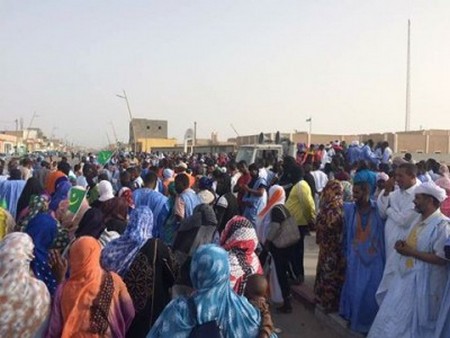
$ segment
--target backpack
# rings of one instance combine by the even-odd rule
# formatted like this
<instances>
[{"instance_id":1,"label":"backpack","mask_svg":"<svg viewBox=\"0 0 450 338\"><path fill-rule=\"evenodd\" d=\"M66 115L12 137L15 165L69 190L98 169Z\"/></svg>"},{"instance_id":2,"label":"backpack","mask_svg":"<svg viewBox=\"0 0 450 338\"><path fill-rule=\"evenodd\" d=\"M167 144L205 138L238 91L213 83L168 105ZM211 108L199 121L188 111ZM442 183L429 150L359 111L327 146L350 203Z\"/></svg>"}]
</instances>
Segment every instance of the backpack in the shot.
<instances>
[{"instance_id":1,"label":"backpack","mask_svg":"<svg viewBox=\"0 0 450 338\"><path fill-rule=\"evenodd\" d=\"M222 331L216 319L202 324L199 324L197 320L197 309L193 298L191 296L187 301L188 307L192 317L194 318L196 323L189 336L189 338L223 338Z\"/></svg>"}]
</instances>

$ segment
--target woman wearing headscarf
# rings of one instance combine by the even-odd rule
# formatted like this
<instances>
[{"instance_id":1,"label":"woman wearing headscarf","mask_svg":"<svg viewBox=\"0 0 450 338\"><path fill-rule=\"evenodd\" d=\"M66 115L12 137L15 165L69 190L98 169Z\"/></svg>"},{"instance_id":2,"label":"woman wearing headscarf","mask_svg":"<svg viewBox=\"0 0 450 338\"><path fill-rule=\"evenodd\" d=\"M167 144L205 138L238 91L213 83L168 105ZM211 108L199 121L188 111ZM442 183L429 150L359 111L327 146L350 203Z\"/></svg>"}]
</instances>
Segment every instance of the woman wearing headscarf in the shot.
<instances>
[{"instance_id":1,"label":"woman wearing headscarf","mask_svg":"<svg viewBox=\"0 0 450 338\"><path fill-rule=\"evenodd\" d=\"M277 310L284 313L288 313L292 312L292 306L290 300L290 288L287 275L289 271L289 263L295 244L285 248L277 248L271 241L271 237L269 234L271 224L276 223L281 224L291 216L284 204L286 199L285 191L282 186L274 185L269 190L269 199L267 205L258 216L256 230L260 241L271 254L273 258L280 287L283 298L283 305Z\"/></svg>"},{"instance_id":2,"label":"woman wearing headscarf","mask_svg":"<svg viewBox=\"0 0 450 338\"><path fill-rule=\"evenodd\" d=\"M231 272L230 277L231 286L235 290L237 294L242 295L245 289L246 280L250 275L255 273L262 274L263 272L260 262L255 252L255 250L258 244L258 239L254 228L251 222L243 216L235 216L226 224L225 228L220 237L220 246L229 252L229 263Z\"/></svg>"},{"instance_id":3,"label":"woman wearing headscarf","mask_svg":"<svg viewBox=\"0 0 450 338\"><path fill-rule=\"evenodd\" d=\"M209 244L200 247L193 256L190 275L196 292L189 298L180 297L172 301L164 310L149 333L147 337L156 338L188 337L195 326L201 324L216 320L221 329L222 334L224 338L237 338L241 337L256 338L259 334L261 318L259 311L250 304L246 298L236 295L230 286L230 269L227 252L215 245ZM193 305L196 315L190 309Z\"/></svg>"},{"instance_id":4,"label":"woman wearing headscarf","mask_svg":"<svg viewBox=\"0 0 450 338\"><path fill-rule=\"evenodd\" d=\"M131 213L129 223L123 235L107 244L102 253L101 258L102 265L106 270L118 273L123 279L130 293L136 311L136 315L127 333L127 337L145 337L154 322L170 300L169 288L173 285L174 279L172 271L172 262L168 248L162 241L152 238L153 220L153 215L150 208L145 206L139 206Z\"/></svg>"},{"instance_id":5,"label":"woman wearing headscarf","mask_svg":"<svg viewBox=\"0 0 450 338\"><path fill-rule=\"evenodd\" d=\"M34 258L31 263L31 268L37 278L45 283L51 295L53 295L57 286L57 281L49 265L49 253L57 236L57 222L52 216L46 213L38 213L35 217L30 220L26 229L26 233L32 238L34 245Z\"/></svg>"},{"instance_id":6,"label":"woman wearing headscarf","mask_svg":"<svg viewBox=\"0 0 450 338\"><path fill-rule=\"evenodd\" d=\"M316 219L316 242L319 246L319 255L314 289L317 302L328 312L338 311L339 305L340 295L344 279L346 266L342 246L344 226L343 209L343 189L341 183L336 180L330 180L323 190L321 198L320 209Z\"/></svg>"},{"instance_id":7,"label":"woman wearing headscarf","mask_svg":"<svg viewBox=\"0 0 450 338\"><path fill-rule=\"evenodd\" d=\"M30 198L29 205L23 211L22 216L18 220L16 229L19 231L25 231L30 220L34 218L38 213L43 212L47 212L48 208L49 199L47 195L36 195Z\"/></svg>"},{"instance_id":8,"label":"woman wearing headscarf","mask_svg":"<svg viewBox=\"0 0 450 338\"><path fill-rule=\"evenodd\" d=\"M223 173L218 176L217 183L216 192L219 197L215 203L214 208L217 217L218 225L218 229L221 233L230 219L235 216L239 214L239 207L237 199L235 195L231 191L231 177L227 174Z\"/></svg>"},{"instance_id":9,"label":"woman wearing headscarf","mask_svg":"<svg viewBox=\"0 0 450 338\"><path fill-rule=\"evenodd\" d=\"M88 236L83 236L76 240L72 245L69 255L70 277L58 287L53 303L50 323L47 334L49 338L78 336L85 337L125 337L126 332L130 325L135 313L132 301L125 285L121 278L113 272L104 271L100 265L101 246L95 238Z\"/></svg>"},{"instance_id":10,"label":"woman wearing headscarf","mask_svg":"<svg viewBox=\"0 0 450 338\"><path fill-rule=\"evenodd\" d=\"M443 177L439 178L435 181L436 185L437 185L446 191L447 197L440 205L440 209L443 214L448 217L450 217L450 178L447 176L441 176Z\"/></svg>"},{"instance_id":11,"label":"woman wearing headscarf","mask_svg":"<svg viewBox=\"0 0 450 338\"><path fill-rule=\"evenodd\" d=\"M122 235L127 225L128 211L128 203L126 199L122 197L115 197L107 201L102 204L101 209L103 213L106 227L108 231L114 231Z\"/></svg>"},{"instance_id":12,"label":"woman wearing headscarf","mask_svg":"<svg viewBox=\"0 0 450 338\"><path fill-rule=\"evenodd\" d=\"M0 314L0 337L32 337L41 336L37 333L45 328L46 321L49 315L51 302L50 295L45 284L41 281L33 277L30 273L30 263L33 259L33 241L27 234L15 232L7 235L0 243Z\"/></svg>"},{"instance_id":13,"label":"woman wearing headscarf","mask_svg":"<svg viewBox=\"0 0 450 338\"><path fill-rule=\"evenodd\" d=\"M28 207L32 197L41 195L45 191L39 179L35 177L32 177L27 180L17 203L17 215L16 220L19 220L23 215L24 210Z\"/></svg>"},{"instance_id":14,"label":"woman wearing headscarf","mask_svg":"<svg viewBox=\"0 0 450 338\"><path fill-rule=\"evenodd\" d=\"M56 189L52 197L49 205L49 209L55 212L58 208L60 203L65 200L68 199L69 190L71 189L72 185L68 180L63 180L57 184Z\"/></svg>"}]
</instances>

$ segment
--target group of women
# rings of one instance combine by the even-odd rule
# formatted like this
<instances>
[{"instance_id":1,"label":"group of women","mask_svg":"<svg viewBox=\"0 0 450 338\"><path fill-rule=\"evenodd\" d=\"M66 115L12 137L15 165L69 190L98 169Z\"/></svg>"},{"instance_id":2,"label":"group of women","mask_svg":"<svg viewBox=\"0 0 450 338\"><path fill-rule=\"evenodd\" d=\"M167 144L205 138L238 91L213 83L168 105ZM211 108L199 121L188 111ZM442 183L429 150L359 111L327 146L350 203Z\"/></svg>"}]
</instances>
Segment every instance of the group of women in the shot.
<instances>
[{"instance_id":1,"label":"group of women","mask_svg":"<svg viewBox=\"0 0 450 338\"><path fill-rule=\"evenodd\" d=\"M226 222L215 244L203 245L193 254L190 264L190 278L194 292L187 297L177 298L171 302L171 289L177 278L178 271L177 260L163 241L153 237L153 213L149 207L139 206L130 211L125 198L117 197L91 208L85 199L76 215L69 212L70 183L61 175L55 181L54 191L51 195L34 176L27 181L19 200L15 227L6 231L0 242L0 300L0 337L71 337L75 336L150 337L189 336L189 332L197 325L213 320L217 321L226 337L258 337L261 324L261 316L257 308L253 307L243 295L247 279L251 274L262 274L262 268L255 251L258 245L258 239L253 224L243 216L234 216ZM196 308L195 316L186 299L192 299Z\"/></svg>"}]
</instances>

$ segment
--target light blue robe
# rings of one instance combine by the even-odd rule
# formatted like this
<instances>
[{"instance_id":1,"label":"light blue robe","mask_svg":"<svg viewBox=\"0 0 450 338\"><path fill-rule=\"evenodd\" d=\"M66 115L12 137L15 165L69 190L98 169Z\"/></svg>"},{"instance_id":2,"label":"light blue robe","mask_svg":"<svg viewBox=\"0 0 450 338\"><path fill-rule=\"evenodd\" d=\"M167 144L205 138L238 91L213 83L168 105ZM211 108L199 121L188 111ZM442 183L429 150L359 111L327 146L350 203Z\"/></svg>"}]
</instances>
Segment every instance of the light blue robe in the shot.
<instances>
[{"instance_id":1,"label":"light blue robe","mask_svg":"<svg viewBox=\"0 0 450 338\"><path fill-rule=\"evenodd\" d=\"M375 203L371 203L371 207L370 214L365 217L362 215L363 231L368 223L368 217L370 217L371 223L371 230L366 241L359 244L356 240L357 216L357 209L355 203L344 203L344 251L347 262L346 275L341 295L339 312L341 316L350 321L350 328L354 331L364 333L368 332L377 313L378 307L375 296L377 289L382 277L385 263L384 232L384 222L381 218L377 210Z\"/></svg>"},{"instance_id":2,"label":"light blue robe","mask_svg":"<svg viewBox=\"0 0 450 338\"><path fill-rule=\"evenodd\" d=\"M440 307L448 277L448 267L430 264L420 260L398 255L396 263L398 268L396 273L383 300L368 337L373 338L381 337L386 338L425 338L434 337ZM450 233L448 220L438 211L423 221L422 230L418 232L417 249L422 252L434 253L443 257L443 249L445 241ZM408 268L406 264L408 259L412 260L413 266Z\"/></svg>"},{"instance_id":3,"label":"light blue robe","mask_svg":"<svg viewBox=\"0 0 450 338\"><path fill-rule=\"evenodd\" d=\"M169 215L169 209L168 198L162 194L149 188L139 188L133 192L133 200L135 204L135 207L144 206L148 206L152 210L154 222L153 232L152 234L154 238L160 238L161 229L166 221Z\"/></svg>"},{"instance_id":4,"label":"light blue robe","mask_svg":"<svg viewBox=\"0 0 450 338\"><path fill-rule=\"evenodd\" d=\"M244 196L243 201L249 204L245 207L243 216L246 217L255 227L258 214L263 210L267 203L267 194L265 191L264 194L260 197L252 195L248 193ZM262 186L266 187L268 182L263 178L259 177L250 189L257 190Z\"/></svg>"},{"instance_id":5,"label":"light blue robe","mask_svg":"<svg viewBox=\"0 0 450 338\"><path fill-rule=\"evenodd\" d=\"M23 189L24 189L26 182L25 180L6 180L0 182L0 200L5 200L7 204L8 210L14 219L16 219L17 205L19 199Z\"/></svg>"}]
</instances>

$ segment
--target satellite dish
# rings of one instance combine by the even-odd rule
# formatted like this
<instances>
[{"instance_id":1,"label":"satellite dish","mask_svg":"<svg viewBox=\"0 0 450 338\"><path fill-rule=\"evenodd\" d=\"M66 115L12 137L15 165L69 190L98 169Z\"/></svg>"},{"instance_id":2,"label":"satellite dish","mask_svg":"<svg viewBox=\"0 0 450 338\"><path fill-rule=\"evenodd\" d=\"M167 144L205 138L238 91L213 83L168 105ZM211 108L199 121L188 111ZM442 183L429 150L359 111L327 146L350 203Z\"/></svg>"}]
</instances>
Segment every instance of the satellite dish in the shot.
<instances>
[{"instance_id":1,"label":"satellite dish","mask_svg":"<svg viewBox=\"0 0 450 338\"><path fill-rule=\"evenodd\" d=\"M193 139L194 135L194 132L192 128L188 128L185 133L184 138L184 140Z\"/></svg>"}]
</instances>

